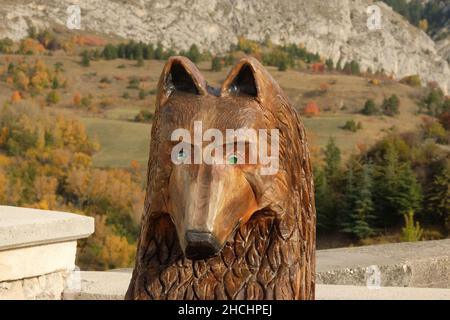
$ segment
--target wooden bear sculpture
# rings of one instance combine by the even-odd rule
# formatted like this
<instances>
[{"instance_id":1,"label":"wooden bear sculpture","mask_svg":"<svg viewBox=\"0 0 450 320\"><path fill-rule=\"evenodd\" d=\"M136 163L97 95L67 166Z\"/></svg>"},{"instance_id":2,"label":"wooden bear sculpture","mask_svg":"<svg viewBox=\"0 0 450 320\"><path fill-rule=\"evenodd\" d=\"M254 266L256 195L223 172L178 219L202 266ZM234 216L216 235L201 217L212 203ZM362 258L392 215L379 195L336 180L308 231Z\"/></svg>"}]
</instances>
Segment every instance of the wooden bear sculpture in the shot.
<instances>
[{"instance_id":1,"label":"wooden bear sculpture","mask_svg":"<svg viewBox=\"0 0 450 320\"><path fill-rule=\"evenodd\" d=\"M253 58L244 58L232 69L220 89L210 88L192 61L182 57L171 57L163 69L158 86L155 117L152 129L145 206L133 276L126 295L126 299L314 299L315 283L315 211L312 172L304 128L291 104L279 86L261 64ZM172 154L174 149L173 132L181 127L192 133L197 122L201 122L203 132L213 127L224 133L228 129L250 128L271 130L276 128L279 133L279 157L278 170L273 174L261 174L262 164L236 163L237 151L232 146L232 154L223 154L224 162L212 163L174 163ZM183 140L189 155L195 152L195 148L202 150L205 145ZM246 149L262 140L242 142ZM180 150L181 158L187 155Z\"/></svg>"}]
</instances>

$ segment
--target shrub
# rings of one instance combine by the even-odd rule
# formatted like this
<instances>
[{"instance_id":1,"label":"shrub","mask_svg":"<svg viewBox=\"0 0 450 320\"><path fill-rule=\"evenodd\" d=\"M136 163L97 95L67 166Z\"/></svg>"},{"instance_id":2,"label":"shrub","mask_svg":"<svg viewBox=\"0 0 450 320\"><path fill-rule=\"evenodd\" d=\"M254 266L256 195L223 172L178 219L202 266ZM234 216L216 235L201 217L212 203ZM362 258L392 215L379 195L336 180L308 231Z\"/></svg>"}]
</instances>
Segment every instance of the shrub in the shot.
<instances>
[{"instance_id":1,"label":"shrub","mask_svg":"<svg viewBox=\"0 0 450 320\"><path fill-rule=\"evenodd\" d=\"M402 241L409 242L413 242L421 240L423 234L423 230L420 226L419 222L415 222L414 219L414 212L411 208L406 215L405 213L404 216L404 221L405 225L402 229L402 235L401 237Z\"/></svg>"},{"instance_id":2,"label":"shrub","mask_svg":"<svg viewBox=\"0 0 450 320\"><path fill-rule=\"evenodd\" d=\"M319 73L324 72L325 68L325 67L323 63L313 63L311 66L311 71L314 72Z\"/></svg>"},{"instance_id":3,"label":"shrub","mask_svg":"<svg viewBox=\"0 0 450 320\"><path fill-rule=\"evenodd\" d=\"M13 41L11 39L7 38L4 38L0 40L0 53L11 53L13 44Z\"/></svg>"},{"instance_id":4,"label":"shrub","mask_svg":"<svg viewBox=\"0 0 450 320\"><path fill-rule=\"evenodd\" d=\"M221 71L222 67L222 58L216 56L212 59L211 64L211 70L214 71Z\"/></svg>"},{"instance_id":5,"label":"shrub","mask_svg":"<svg viewBox=\"0 0 450 320\"><path fill-rule=\"evenodd\" d=\"M421 86L421 80L419 75L409 75L411 76L407 76L401 79L400 82L401 83L414 87L418 87Z\"/></svg>"},{"instance_id":6,"label":"shrub","mask_svg":"<svg viewBox=\"0 0 450 320\"><path fill-rule=\"evenodd\" d=\"M81 94L78 92L76 92L73 97L73 104L76 106L80 106L81 104Z\"/></svg>"},{"instance_id":7,"label":"shrub","mask_svg":"<svg viewBox=\"0 0 450 320\"><path fill-rule=\"evenodd\" d=\"M109 84L113 81L111 79L106 76L104 76L100 79L100 83L105 83Z\"/></svg>"},{"instance_id":8,"label":"shrub","mask_svg":"<svg viewBox=\"0 0 450 320\"><path fill-rule=\"evenodd\" d=\"M327 67L328 71L333 71L334 69L334 64L333 60L329 58L329 59L326 60L325 63Z\"/></svg>"},{"instance_id":9,"label":"shrub","mask_svg":"<svg viewBox=\"0 0 450 320\"><path fill-rule=\"evenodd\" d=\"M192 44L187 53L186 52L186 57L188 57L191 61L195 63L199 62L201 58L201 54L198 48L195 44Z\"/></svg>"},{"instance_id":10,"label":"shrub","mask_svg":"<svg viewBox=\"0 0 450 320\"><path fill-rule=\"evenodd\" d=\"M90 58L89 54L87 50L85 50L82 52L82 56L81 65L85 67L89 67L90 65Z\"/></svg>"},{"instance_id":11,"label":"shrub","mask_svg":"<svg viewBox=\"0 0 450 320\"><path fill-rule=\"evenodd\" d=\"M46 100L48 104L56 104L60 101L60 97L59 93L55 90L53 90L48 93Z\"/></svg>"},{"instance_id":12,"label":"shrub","mask_svg":"<svg viewBox=\"0 0 450 320\"><path fill-rule=\"evenodd\" d=\"M145 91L146 90L141 89L139 92L139 95L138 96L140 100L141 100L145 99L146 95L147 95Z\"/></svg>"},{"instance_id":13,"label":"shrub","mask_svg":"<svg viewBox=\"0 0 450 320\"><path fill-rule=\"evenodd\" d=\"M139 89L140 81L139 79L135 77L131 77L129 80L128 87L126 88L131 89Z\"/></svg>"},{"instance_id":14,"label":"shrub","mask_svg":"<svg viewBox=\"0 0 450 320\"><path fill-rule=\"evenodd\" d=\"M288 67L287 61L285 60L281 60L278 64L278 71L286 71Z\"/></svg>"},{"instance_id":15,"label":"shrub","mask_svg":"<svg viewBox=\"0 0 450 320\"><path fill-rule=\"evenodd\" d=\"M107 60L109 60L116 59L118 56L117 48L113 45L111 44L107 44L104 48L102 52L102 56Z\"/></svg>"},{"instance_id":16,"label":"shrub","mask_svg":"<svg viewBox=\"0 0 450 320\"><path fill-rule=\"evenodd\" d=\"M392 95L388 98L387 99L385 98L382 104L381 109L382 109L384 114L389 116L393 116L399 114L399 108L400 102L397 96L395 94L393 95Z\"/></svg>"},{"instance_id":17,"label":"shrub","mask_svg":"<svg viewBox=\"0 0 450 320\"><path fill-rule=\"evenodd\" d=\"M365 103L365 104L362 110L361 111L362 114L370 116L371 115L375 115L379 113L379 111L375 103L372 99L368 99Z\"/></svg>"},{"instance_id":18,"label":"shrub","mask_svg":"<svg viewBox=\"0 0 450 320\"><path fill-rule=\"evenodd\" d=\"M357 124L354 120L348 120L344 125L342 128L342 129L347 130L354 132L356 132L358 130L362 129L362 125L359 121Z\"/></svg>"},{"instance_id":19,"label":"shrub","mask_svg":"<svg viewBox=\"0 0 450 320\"><path fill-rule=\"evenodd\" d=\"M134 121L137 122L151 122L153 118L153 114L150 111L146 110L141 110L135 117Z\"/></svg>"},{"instance_id":20,"label":"shrub","mask_svg":"<svg viewBox=\"0 0 450 320\"><path fill-rule=\"evenodd\" d=\"M22 100L22 99L21 95L19 91L14 91L12 95L10 100L11 100L12 103L18 102Z\"/></svg>"},{"instance_id":21,"label":"shrub","mask_svg":"<svg viewBox=\"0 0 450 320\"><path fill-rule=\"evenodd\" d=\"M358 62L354 60L353 60L349 62L347 62L344 66L343 71L348 74L355 75L359 75L360 73L360 67Z\"/></svg>"},{"instance_id":22,"label":"shrub","mask_svg":"<svg viewBox=\"0 0 450 320\"><path fill-rule=\"evenodd\" d=\"M86 97L83 97L81 100L81 105L86 108L90 107L92 102L92 99L90 95Z\"/></svg>"}]
</instances>

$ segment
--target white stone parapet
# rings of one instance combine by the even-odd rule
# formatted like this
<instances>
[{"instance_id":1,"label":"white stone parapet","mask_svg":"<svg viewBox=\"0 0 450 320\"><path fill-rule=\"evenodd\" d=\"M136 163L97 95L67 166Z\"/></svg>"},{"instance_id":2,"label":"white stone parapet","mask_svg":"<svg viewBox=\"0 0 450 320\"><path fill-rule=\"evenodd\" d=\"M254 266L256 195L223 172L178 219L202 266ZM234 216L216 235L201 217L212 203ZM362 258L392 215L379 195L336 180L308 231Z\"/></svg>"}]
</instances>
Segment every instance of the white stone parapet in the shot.
<instances>
[{"instance_id":1,"label":"white stone parapet","mask_svg":"<svg viewBox=\"0 0 450 320\"><path fill-rule=\"evenodd\" d=\"M62 212L5 206L0 206L0 299L61 299L61 295L66 285L66 280L75 268L75 264L77 240L87 237L94 232L94 218Z\"/></svg>"}]
</instances>

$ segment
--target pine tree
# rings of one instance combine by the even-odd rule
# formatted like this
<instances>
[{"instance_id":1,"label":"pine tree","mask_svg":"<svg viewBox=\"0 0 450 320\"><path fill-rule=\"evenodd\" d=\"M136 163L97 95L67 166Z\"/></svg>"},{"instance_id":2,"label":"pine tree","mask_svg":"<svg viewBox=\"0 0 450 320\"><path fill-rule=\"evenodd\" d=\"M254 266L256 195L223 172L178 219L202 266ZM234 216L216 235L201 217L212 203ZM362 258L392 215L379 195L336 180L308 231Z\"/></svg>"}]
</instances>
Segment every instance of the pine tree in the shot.
<instances>
[{"instance_id":1,"label":"pine tree","mask_svg":"<svg viewBox=\"0 0 450 320\"><path fill-rule=\"evenodd\" d=\"M445 226L448 231L450 231L450 172L449 168L444 167L435 176L426 197L427 201L426 202L428 211L434 215L438 215L442 219Z\"/></svg>"},{"instance_id":2,"label":"pine tree","mask_svg":"<svg viewBox=\"0 0 450 320\"><path fill-rule=\"evenodd\" d=\"M372 99L368 99L365 103L365 104L362 110L361 111L362 114L367 115L374 115L378 113L379 112L377 107L376 107L375 103Z\"/></svg>"},{"instance_id":3,"label":"pine tree","mask_svg":"<svg viewBox=\"0 0 450 320\"><path fill-rule=\"evenodd\" d=\"M191 61L195 63L199 62L201 58L201 54L198 48L195 44L192 44L186 55Z\"/></svg>"},{"instance_id":4,"label":"pine tree","mask_svg":"<svg viewBox=\"0 0 450 320\"><path fill-rule=\"evenodd\" d=\"M342 59L339 59L337 64L336 66L336 70L338 71L342 71Z\"/></svg>"},{"instance_id":5,"label":"pine tree","mask_svg":"<svg viewBox=\"0 0 450 320\"><path fill-rule=\"evenodd\" d=\"M55 75L52 82L52 89L58 89L60 85L59 86L59 82L58 79Z\"/></svg>"},{"instance_id":6,"label":"pine tree","mask_svg":"<svg viewBox=\"0 0 450 320\"><path fill-rule=\"evenodd\" d=\"M353 202L351 204L352 207L348 214L347 218L342 225L343 227L342 231L355 235L355 236L360 239L366 238L376 233L372 226L374 218L373 211L374 213L374 208L372 198L372 187L371 166L368 164L363 164L362 171L356 182L350 189L346 188L346 198ZM353 192L355 195L347 195L348 191Z\"/></svg>"},{"instance_id":7,"label":"pine tree","mask_svg":"<svg viewBox=\"0 0 450 320\"><path fill-rule=\"evenodd\" d=\"M326 60L325 63L327 67L328 71L333 71L334 69L334 63L332 59L330 58Z\"/></svg>"},{"instance_id":8,"label":"pine tree","mask_svg":"<svg viewBox=\"0 0 450 320\"><path fill-rule=\"evenodd\" d=\"M156 48L156 49L154 53L154 58L157 60L163 60L164 58L164 51L161 43L159 41Z\"/></svg>"},{"instance_id":9,"label":"pine tree","mask_svg":"<svg viewBox=\"0 0 450 320\"><path fill-rule=\"evenodd\" d=\"M154 58L154 51L153 44L147 44L149 45L145 45L143 49L143 57L145 60L149 60Z\"/></svg>"},{"instance_id":10,"label":"pine tree","mask_svg":"<svg viewBox=\"0 0 450 320\"><path fill-rule=\"evenodd\" d=\"M89 54L87 50L84 50L82 53L82 60L81 62L82 66L87 67L91 66L90 65L90 59Z\"/></svg>"},{"instance_id":11,"label":"pine tree","mask_svg":"<svg viewBox=\"0 0 450 320\"><path fill-rule=\"evenodd\" d=\"M326 146L325 153L325 174L327 179L331 184L335 184L339 180L340 176L341 155L341 151L337 146L333 137L330 137Z\"/></svg>"},{"instance_id":12,"label":"pine tree","mask_svg":"<svg viewBox=\"0 0 450 320\"><path fill-rule=\"evenodd\" d=\"M321 229L335 230L338 224L337 218L339 212L341 191L340 193L341 172L340 165L341 162L340 149L336 146L334 138L330 138L325 150L325 165L323 170L318 170L315 181L317 181L316 190L316 203L318 214L318 224Z\"/></svg>"},{"instance_id":13,"label":"pine tree","mask_svg":"<svg viewBox=\"0 0 450 320\"><path fill-rule=\"evenodd\" d=\"M117 50L117 54L118 58L125 59L126 57L126 48L125 44L122 43L118 45Z\"/></svg>"},{"instance_id":14,"label":"pine tree","mask_svg":"<svg viewBox=\"0 0 450 320\"><path fill-rule=\"evenodd\" d=\"M335 229L335 224L336 217L335 208L333 202L330 196L332 192L325 175L324 170L314 168L315 199L317 216L317 226L319 232L324 231L329 231Z\"/></svg>"},{"instance_id":15,"label":"pine tree","mask_svg":"<svg viewBox=\"0 0 450 320\"><path fill-rule=\"evenodd\" d=\"M216 56L212 59L211 66L211 70L214 71L220 71L222 68L222 59L220 57Z\"/></svg>"},{"instance_id":16,"label":"pine tree","mask_svg":"<svg viewBox=\"0 0 450 320\"><path fill-rule=\"evenodd\" d=\"M135 46L134 58L137 60L137 66L143 66L143 45L144 44L140 43Z\"/></svg>"},{"instance_id":17,"label":"pine tree","mask_svg":"<svg viewBox=\"0 0 450 320\"><path fill-rule=\"evenodd\" d=\"M117 49L114 45L110 44L107 44L103 50L102 55L106 60L109 60L116 59L118 55Z\"/></svg>"},{"instance_id":18,"label":"pine tree","mask_svg":"<svg viewBox=\"0 0 450 320\"><path fill-rule=\"evenodd\" d=\"M388 142L384 157L380 164L376 168L376 182L374 198L374 202L376 205L376 215L380 222L385 225L389 225L393 223L398 223L403 214L410 209L416 210L420 208L422 200L422 194L420 185L408 162L401 163L399 160L398 152L393 143L394 142Z\"/></svg>"}]
</instances>

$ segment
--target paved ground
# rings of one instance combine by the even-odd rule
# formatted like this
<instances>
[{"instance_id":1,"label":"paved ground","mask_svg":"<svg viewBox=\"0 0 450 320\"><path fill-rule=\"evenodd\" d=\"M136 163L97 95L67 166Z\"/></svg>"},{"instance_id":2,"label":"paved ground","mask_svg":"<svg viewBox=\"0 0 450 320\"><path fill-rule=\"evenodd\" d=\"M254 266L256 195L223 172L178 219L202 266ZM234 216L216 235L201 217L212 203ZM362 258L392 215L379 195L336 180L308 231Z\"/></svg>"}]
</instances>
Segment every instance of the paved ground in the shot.
<instances>
[{"instance_id":1,"label":"paved ground","mask_svg":"<svg viewBox=\"0 0 450 320\"><path fill-rule=\"evenodd\" d=\"M447 240L407 243L323 250L317 251L316 300L350 300L383 299L391 300L406 299L417 299L450 300L450 239ZM67 292L63 295L65 299L122 299L127 289L131 275L131 269L118 269L107 272L81 272L81 285L78 291Z\"/></svg>"},{"instance_id":2,"label":"paved ground","mask_svg":"<svg viewBox=\"0 0 450 320\"><path fill-rule=\"evenodd\" d=\"M319 300L450 300L450 289L421 288L399 287L384 287L377 289L370 289L364 286L332 285L316 285L316 299ZM65 291L64 296L65 300L79 299L82 300L110 300L123 299L130 280L130 273L126 272L81 272L81 290Z\"/></svg>"},{"instance_id":3,"label":"paved ground","mask_svg":"<svg viewBox=\"0 0 450 320\"><path fill-rule=\"evenodd\" d=\"M331 285L316 285L316 299L319 300L450 300L450 289L422 288L400 287L383 287L379 289L369 289L363 286Z\"/></svg>"}]
</instances>

